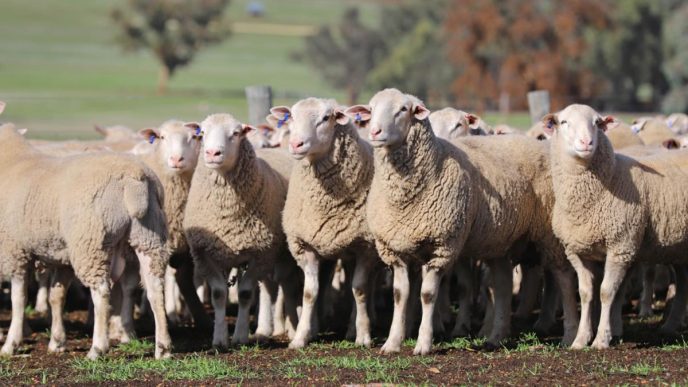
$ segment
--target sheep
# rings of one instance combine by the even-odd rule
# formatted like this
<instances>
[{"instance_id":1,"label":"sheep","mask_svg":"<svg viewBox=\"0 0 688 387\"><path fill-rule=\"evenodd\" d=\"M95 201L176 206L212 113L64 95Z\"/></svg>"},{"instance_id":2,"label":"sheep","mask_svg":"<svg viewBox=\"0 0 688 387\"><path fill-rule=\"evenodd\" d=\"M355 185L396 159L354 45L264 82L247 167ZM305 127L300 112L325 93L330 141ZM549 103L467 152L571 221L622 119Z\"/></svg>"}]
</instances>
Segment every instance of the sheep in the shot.
<instances>
[{"instance_id":1,"label":"sheep","mask_svg":"<svg viewBox=\"0 0 688 387\"><path fill-rule=\"evenodd\" d=\"M215 313L212 345L219 348L226 348L228 343L225 316L228 289L227 282L229 270L233 267L246 264L247 268L241 277L239 285L239 310L232 343L247 343L249 331L249 312L256 281L266 280L278 259L283 257L287 247L281 224L281 214L286 196L288 181L262 158L256 157L256 152L246 138L246 133L253 128L241 123L229 114L214 114L207 117L199 126L202 130L204 163L199 163L194 174L184 216L183 228L198 272L206 279L211 290L211 300ZM286 171L293 161L286 155L272 154L274 165L280 164ZM257 332L256 336L267 335L271 332Z\"/></svg>"},{"instance_id":2,"label":"sheep","mask_svg":"<svg viewBox=\"0 0 688 387\"><path fill-rule=\"evenodd\" d=\"M653 118L642 118L634 120L634 121L631 127L638 135L645 145L654 145L658 146L662 145L665 141L673 139L675 135L669 128L664 120Z\"/></svg>"},{"instance_id":3,"label":"sheep","mask_svg":"<svg viewBox=\"0 0 688 387\"><path fill-rule=\"evenodd\" d=\"M140 263L142 275L154 313L156 329L156 358L169 356L171 345L164 313L163 277L168 258L164 245L167 232L162 205L163 196L162 187L152 171L131 157L113 154L88 154L61 158L47 156L32 148L14 126L9 124L0 128L0 190L3 194L0 207L0 272L11 275L12 289L12 320L6 341L0 352L7 355L12 354L21 341L26 299L26 272L35 259L54 268L50 296L53 317L49 352L64 351L65 335L62 320L64 294L74 274L91 290L95 313L93 343L87 356L92 360L108 350L108 326L110 283L118 279L124 267L125 255L133 249Z\"/></svg>"},{"instance_id":4,"label":"sheep","mask_svg":"<svg viewBox=\"0 0 688 387\"><path fill-rule=\"evenodd\" d=\"M665 121L667 126L677 135L683 135L688 134L688 115L684 113L675 113L668 116Z\"/></svg>"},{"instance_id":5,"label":"sheep","mask_svg":"<svg viewBox=\"0 0 688 387\"><path fill-rule=\"evenodd\" d=\"M608 124L608 128L606 134L614 149L618 150L631 147L640 147L646 145L643 141L629 125L619 120L615 120Z\"/></svg>"},{"instance_id":6,"label":"sheep","mask_svg":"<svg viewBox=\"0 0 688 387\"><path fill-rule=\"evenodd\" d=\"M542 124L539 122L531 126L532 127L525 132L526 136L540 140L540 141L549 139L548 135L547 135L542 127Z\"/></svg>"},{"instance_id":7,"label":"sheep","mask_svg":"<svg viewBox=\"0 0 688 387\"><path fill-rule=\"evenodd\" d=\"M183 217L192 178L197 162L200 149L200 134L194 124L187 125L181 120L168 120L156 128L148 128L138 131L141 137L148 139L146 143L150 149L136 156L154 172L162 184L165 199L163 209L167 218L168 236L166 245L170 258L170 265L173 269L168 268L166 276L166 289L171 289L169 278L175 279L197 326L202 327L211 327L210 321L196 293L193 283L193 263L184 234L183 225ZM132 310L133 302L127 298L133 297L134 286L123 287L122 291L127 307L122 310L121 318L123 330L121 340L127 342L134 334ZM178 316L174 309L174 293L167 291L166 304L173 304L165 306L169 321L178 321ZM129 285L136 285L136 281L129 281Z\"/></svg>"},{"instance_id":8,"label":"sheep","mask_svg":"<svg viewBox=\"0 0 688 387\"><path fill-rule=\"evenodd\" d=\"M374 269L381 262L376 253L372 235L368 229L365 216L365 204L373 173L373 160L372 147L358 136L357 129L334 100L309 98L297 102L291 109L285 106L271 108L271 115L289 123L290 131L289 151L295 159L301 160L293 170L284 210L283 225L290 251L304 272L304 288L302 310L296 333L290 344L290 348L303 348L313 333L311 322L318 293L319 260L350 258L356 261L351 283L356 306L355 311L356 345L371 346L370 323L367 311L369 280Z\"/></svg>"},{"instance_id":9,"label":"sheep","mask_svg":"<svg viewBox=\"0 0 688 387\"><path fill-rule=\"evenodd\" d=\"M643 261L684 263L684 250L688 245L688 192L684 189L688 182L685 166L687 159L681 152L669 152L636 159L615 153L604 131L613 118L602 116L589 106L573 104L556 114L549 114L543 118L545 129L551 136L551 165L555 202L552 223L554 231L565 247L567 257L577 271L581 304L581 317L577 336L571 347L577 349L585 347L592 337L591 310L593 287L592 269L595 262L604 261L604 273L600 288L601 312L598 330L592 346L598 349L608 348L612 336L611 317L615 297L627 271L634 262ZM684 311L686 278L685 271L681 269L681 279L677 278L677 298L676 303L662 329L672 331L680 320Z\"/></svg>"},{"instance_id":10,"label":"sheep","mask_svg":"<svg viewBox=\"0 0 688 387\"><path fill-rule=\"evenodd\" d=\"M394 89L386 89L375 94L368 105L358 105L347 109L347 114L360 116L370 126L370 138L374 147L375 170L367 203L367 218L379 256L394 269L394 314L389 336L381 351L385 353L398 352L405 333L405 313L409 291L409 266L423 264L421 289L422 315L417 343L413 354L426 354L431 350L433 330L432 316L440 280L456 259L479 256L490 266L495 286L495 319L488 341L493 346L508 335L511 286L511 264L506 256L519 244L546 234L548 214L535 191L547 188L546 174L540 173L547 160L546 148L540 143L524 136L480 136L466 137L452 143L436 138L427 119L429 112L419 99ZM536 187L530 180L541 179Z\"/></svg>"},{"instance_id":11,"label":"sheep","mask_svg":"<svg viewBox=\"0 0 688 387\"><path fill-rule=\"evenodd\" d=\"M105 127L96 124L94 126L94 130L103 136L103 139L105 142L114 143L125 141L135 141L137 142L141 140L138 133L128 127L121 125L117 125Z\"/></svg>"},{"instance_id":12,"label":"sheep","mask_svg":"<svg viewBox=\"0 0 688 387\"><path fill-rule=\"evenodd\" d=\"M515 134L520 135L523 133L518 129L513 127L505 124L501 124L496 126L495 126L491 134L496 135L510 135Z\"/></svg>"},{"instance_id":13,"label":"sheep","mask_svg":"<svg viewBox=\"0 0 688 387\"><path fill-rule=\"evenodd\" d=\"M478 126L482 121L478 116L449 107L433 112L429 115L430 124L436 136L447 140L451 140L470 135L488 135L485 131Z\"/></svg>"}]
</instances>

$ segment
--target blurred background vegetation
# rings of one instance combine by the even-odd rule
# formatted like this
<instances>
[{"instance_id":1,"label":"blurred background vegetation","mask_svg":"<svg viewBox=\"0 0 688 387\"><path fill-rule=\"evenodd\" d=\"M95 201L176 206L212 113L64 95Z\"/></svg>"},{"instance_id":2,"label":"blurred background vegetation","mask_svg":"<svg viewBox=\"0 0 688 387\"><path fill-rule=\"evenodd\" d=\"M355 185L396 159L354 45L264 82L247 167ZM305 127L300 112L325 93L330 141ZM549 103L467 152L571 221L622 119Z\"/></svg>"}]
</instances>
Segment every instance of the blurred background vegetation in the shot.
<instances>
[{"instance_id":1,"label":"blurred background vegetation","mask_svg":"<svg viewBox=\"0 0 688 387\"><path fill-rule=\"evenodd\" d=\"M589 103L600 110L633 112L688 111L688 1L676 0L274 0L42 0L29 3L23 0L2 0L0 22L0 99L9 103L3 119L29 128L33 138L93 138L92 124L122 124L137 128L155 125L170 117L198 121L211 112L227 111L244 120L247 114L244 87L263 83L272 86L276 104L289 104L306 96L334 97L341 103L365 102L376 89L392 86L420 96L431 108L452 105L481 114L492 124L503 122L524 128L531 124L525 110L528 90L549 89L554 110L574 101Z\"/></svg>"}]
</instances>

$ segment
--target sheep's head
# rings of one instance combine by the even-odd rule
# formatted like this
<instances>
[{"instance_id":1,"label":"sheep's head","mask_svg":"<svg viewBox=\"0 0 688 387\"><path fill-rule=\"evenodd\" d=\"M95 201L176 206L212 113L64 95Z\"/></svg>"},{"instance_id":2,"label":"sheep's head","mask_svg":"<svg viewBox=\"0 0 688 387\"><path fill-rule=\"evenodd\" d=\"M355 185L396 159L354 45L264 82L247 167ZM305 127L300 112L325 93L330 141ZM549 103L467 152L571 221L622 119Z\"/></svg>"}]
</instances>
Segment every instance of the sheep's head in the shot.
<instances>
[{"instance_id":1,"label":"sheep's head","mask_svg":"<svg viewBox=\"0 0 688 387\"><path fill-rule=\"evenodd\" d=\"M451 140L470 135L476 135L483 134L479 126L480 122L480 118L473 114L468 113L449 107L433 112L428 116L435 135L439 137Z\"/></svg>"},{"instance_id":2,"label":"sheep's head","mask_svg":"<svg viewBox=\"0 0 688 387\"><path fill-rule=\"evenodd\" d=\"M192 171L196 166L200 149L200 143L201 135L197 124L193 123L185 124L184 122L176 120L170 120L165 122L157 128L149 128L143 129L138 133L147 140L154 149L161 163L166 166L171 173L182 173Z\"/></svg>"},{"instance_id":3,"label":"sheep's head","mask_svg":"<svg viewBox=\"0 0 688 387\"><path fill-rule=\"evenodd\" d=\"M94 130L103 136L105 141L112 142L124 141L128 140L137 139L137 134L133 130L125 126L119 125L104 127L96 124L94 126Z\"/></svg>"},{"instance_id":4,"label":"sheep's head","mask_svg":"<svg viewBox=\"0 0 688 387\"><path fill-rule=\"evenodd\" d=\"M424 120L429 116L430 112L419 99L411 95L405 94L396 89L385 89L375 94L368 105L359 105L353 106L346 110L347 115L362 124L369 127L369 137L373 146L378 147L396 147L404 142L412 125L416 122Z\"/></svg>"},{"instance_id":5,"label":"sheep's head","mask_svg":"<svg viewBox=\"0 0 688 387\"><path fill-rule=\"evenodd\" d=\"M328 99L308 98L298 102L290 109L286 107L276 107L270 110L274 117L290 117L289 128L290 132L289 151L295 159L307 159L310 163L325 156L331 148L337 126L349 124L349 118L334 100Z\"/></svg>"},{"instance_id":6,"label":"sheep's head","mask_svg":"<svg viewBox=\"0 0 688 387\"><path fill-rule=\"evenodd\" d=\"M238 158L242 141L246 140L246 136L249 131L255 129L249 125L243 124L237 120L230 114L214 114L207 117L200 125L203 137L203 152L205 165L209 168L225 171L232 170L236 165Z\"/></svg>"},{"instance_id":7,"label":"sheep's head","mask_svg":"<svg viewBox=\"0 0 688 387\"><path fill-rule=\"evenodd\" d=\"M596 149L598 140L598 130L606 131L608 125L615 119L611 116L603 117L593 109L586 105L574 104L567 107L558 113L546 115L543 119L543 126L544 133L553 138L561 145L565 147L565 151L571 156L581 160L587 160L591 159Z\"/></svg>"}]
</instances>

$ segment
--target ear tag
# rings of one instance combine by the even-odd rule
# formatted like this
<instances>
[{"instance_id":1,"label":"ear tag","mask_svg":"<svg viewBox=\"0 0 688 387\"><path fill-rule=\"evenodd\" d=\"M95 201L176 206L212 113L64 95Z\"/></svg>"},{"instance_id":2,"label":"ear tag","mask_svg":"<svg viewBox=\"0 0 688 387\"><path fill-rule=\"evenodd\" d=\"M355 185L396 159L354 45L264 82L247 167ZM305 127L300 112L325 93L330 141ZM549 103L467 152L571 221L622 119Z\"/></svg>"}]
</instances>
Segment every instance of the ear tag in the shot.
<instances>
[{"instance_id":1,"label":"ear tag","mask_svg":"<svg viewBox=\"0 0 688 387\"><path fill-rule=\"evenodd\" d=\"M156 137L155 135L151 135L149 139L149 143L152 144L154 143Z\"/></svg>"},{"instance_id":2,"label":"ear tag","mask_svg":"<svg viewBox=\"0 0 688 387\"><path fill-rule=\"evenodd\" d=\"M548 129L552 129L553 128L553 124L552 121L548 121L547 127Z\"/></svg>"},{"instance_id":3,"label":"ear tag","mask_svg":"<svg viewBox=\"0 0 688 387\"><path fill-rule=\"evenodd\" d=\"M201 127L199 126L197 127L196 128L195 134L196 136L200 135L201 131Z\"/></svg>"},{"instance_id":4,"label":"ear tag","mask_svg":"<svg viewBox=\"0 0 688 387\"><path fill-rule=\"evenodd\" d=\"M286 122L289 118L291 113L287 112L282 119L278 120L277 127L277 128L281 128Z\"/></svg>"},{"instance_id":5,"label":"ear tag","mask_svg":"<svg viewBox=\"0 0 688 387\"><path fill-rule=\"evenodd\" d=\"M361 117L360 113L356 113L355 118L355 122L358 123L362 121L362 117Z\"/></svg>"}]
</instances>

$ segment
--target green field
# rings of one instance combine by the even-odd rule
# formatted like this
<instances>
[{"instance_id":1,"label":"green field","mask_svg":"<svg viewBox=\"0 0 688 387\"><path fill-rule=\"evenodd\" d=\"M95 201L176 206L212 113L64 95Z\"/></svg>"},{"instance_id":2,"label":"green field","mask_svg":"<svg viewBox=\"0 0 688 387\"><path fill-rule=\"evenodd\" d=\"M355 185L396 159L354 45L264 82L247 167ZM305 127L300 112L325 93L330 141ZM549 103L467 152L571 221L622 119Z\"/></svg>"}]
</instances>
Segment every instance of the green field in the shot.
<instances>
[{"instance_id":1,"label":"green field","mask_svg":"<svg viewBox=\"0 0 688 387\"><path fill-rule=\"evenodd\" d=\"M116 30L109 18L110 9L126 0L41 0L33 2L22 0L3 0L0 10L0 99L9 103L2 119L30 129L28 137L50 139L91 138L96 136L91 127L96 123L103 125L122 124L137 128L156 125L167 119L200 120L211 112L229 112L244 120L248 114L243 90L247 85L266 84L272 86L276 96L274 104L290 104L299 98L307 96L333 97L343 101L345 94L328 86L313 69L290 60L290 53L303 46L303 37L278 33L282 25L315 26L336 22L348 5L360 6L363 21L373 26L381 15L379 1L348 0L263 0L267 11L265 18L257 20L246 16L245 9L249 0L232 0L228 13L230 21L249 27L265 22L272 27L261 33L236 33L222 44L202 50L190 67L181 69L171 81L169 94L162 96L155 95L158 69L155 61L148 52L125 53L114 43ZM518 113L507 116L487 114L483 117L491 124L502 122L524 128L530 126L527 114ZM361 96L366 100L370 93Z\"/></svg>"}]
</instances>

